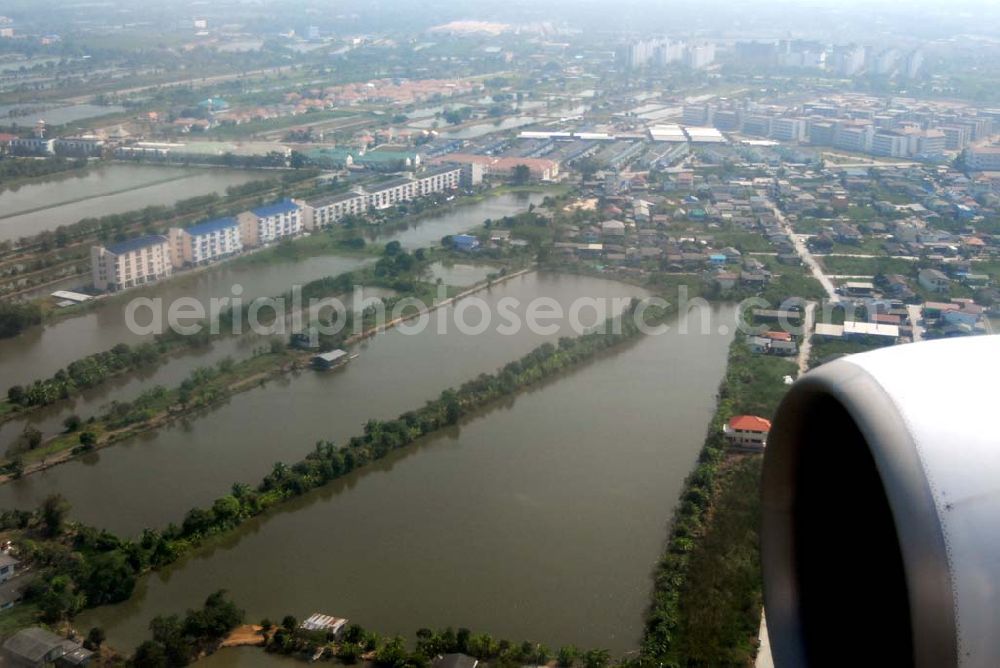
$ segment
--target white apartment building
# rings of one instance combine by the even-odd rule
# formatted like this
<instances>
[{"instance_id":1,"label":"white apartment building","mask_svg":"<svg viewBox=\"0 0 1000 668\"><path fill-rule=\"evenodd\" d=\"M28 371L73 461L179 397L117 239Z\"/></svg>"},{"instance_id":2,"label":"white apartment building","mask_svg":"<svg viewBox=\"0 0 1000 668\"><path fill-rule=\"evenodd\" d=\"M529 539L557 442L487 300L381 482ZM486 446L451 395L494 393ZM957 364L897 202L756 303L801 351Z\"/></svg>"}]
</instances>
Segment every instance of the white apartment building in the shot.
<instances>
[{"instance_id":1,"label":"white apartment building","mask_svg":"<svg viewBox=\"0 0 1000 668\"><path fill-rule=\"evenodd\" d=\"M243 245L247 247L253 247L269 243L284 237L296 236L303 231L302 215L299 204L289 199L256 208L241 214L237 217L240 227L240 232Z\"/></svg>"},{"instance_id":2,"label":"white apartment building","mask_svg":"<svg viewBox=\"0 0 1000 668\"><path fill-rule=\"evenodd\" d=\"M179 268L189 264L195 266L210 263L240 253L243 249L239 223L236 218L230 217L208 221L186 228L171 228L168 233L171 250L171 259L173 266Z\"/></svg>"},{"instance_id":3,"label":"white apartment building","mask_svg":"<svg viewBox=\"0 0 1000 668\"><path fill-rule=\"evenodd\" d=\"M364 194L357 192L349 192L309 201L302 203L302 214L304 229L309 230L331 226L348 215L362 215L367 209L367 199Z\"/></svg>"},{"instance_id":4,"label":"white apartment building","mask_svg":"<svg viewBox=\"0 0 1000 668\"><path fill-rule=\"evenodd\" d=\"M957 126L940 126L938 129L944 132L946 149L951 150L960 150L966 147L971 139L968 127Z\"/></svg>"},{"instance_id":5,"label":"white apartment building","mask_svg":"<svg viewBox=\"0 0 1000 668\"><path fill-rule=\"evenodd\" d=\"M874 134L871 146L871 152L875 155L880 156L900 158L905 157L909 154L910 144L910 138L906 135L900 133L884 131L881 131Z\"/></svg>"},{"instance_id":6,"label":"white apartment building","mask_svg":"<svg viewBox=\"0 0 1000 668\"><path fill-rule=\"evenodd\" d=\"M927 130L917 136L917 140L916 153L922 155L940 155L946 150L946 138L944 132L934 129Z\"/></svg>"},{"instance_id":7,"label":"white apartment building","mask_svg":"<svg viewBox=\"0 0 1000 668\"><path fill-rule=\"evenodd\" d=\"M430 171L415 178L405 177L392 180L367 189L365 194L369 208L378 209L384 209L406 201L421 197L456 189L460 186L462 178L462 166L447 166Z\"/></svg>"},{"instance_id":8,"label":"white apartment building","mask_svg":"<svg viewBox=\"0 0 1000 668\"><path fill-rule=\"evenodd\" d=\"M99 290L108 290L115 291L153 282L170 276L172 272L171 251L168 239L161 235L148 235L106 247L94 246L91 250L93 284Z\"/></svg>"},{"instance_id":9,"label":"white apartment building","mask_svg":"<svg viewBox=\"0 0 1000 668\"><path fill-rule=\"evenodd\" d=\"M369 208L384 209L409 200L458 189L463 181L463 167L455 165L436 168L419 175L415 178L403 177L391 180L370 188L305 202L301 206L304 227L308 230L332 225L348 215L360 215L366 212Z\"/></svg>"},{"instance_id":10,"label":"white apartment building","mask_svg":"<svg viewBox=\"0 0 1000 668\"><path fill-rule=\"evenodd\" d=\"M781 141L804 141L806 137L806 120L799 118L777 117L771 120L770 136L775 139Z\"/></svg>"},{"instance_id":11,"label":"white apartment building","mask_svg":"<svg viewBox=\"0 0 1000 668\"><path fill-rule=\"evenodd\" d=\"M859 125L843 123L838 125L835 133L833 145L837 148L850 151L859 152L870 152L874 133L872 125Z\"/></svg>"},{"instance_id":12,"label":"white apartment building","mask_svg":"<svg viewBox=\"0 0 1000 668\"><path fill-rule=\"evenodd\" d=\"M10 146L11 153L18 155L31 155L36 156L53 155L55 139L47 139L40 137L31 137L29 138L16 138L11 141Z\"/></svg>"}]
</instances>

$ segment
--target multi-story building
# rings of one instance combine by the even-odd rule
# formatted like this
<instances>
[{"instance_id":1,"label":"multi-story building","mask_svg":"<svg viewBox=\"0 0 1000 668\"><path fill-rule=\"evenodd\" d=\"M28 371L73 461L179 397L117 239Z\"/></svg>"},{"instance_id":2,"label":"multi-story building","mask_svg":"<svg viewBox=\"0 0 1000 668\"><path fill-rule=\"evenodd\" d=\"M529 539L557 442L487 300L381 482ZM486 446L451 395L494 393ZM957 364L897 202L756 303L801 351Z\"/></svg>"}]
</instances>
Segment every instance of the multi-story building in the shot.
<instances>
[{"instance_id":1,"label":"multi-story building","mask_svg":"<svg viewBox=\"0 0 1000 668\"><path fill-rule=\"evenodd\" d=\"M367 197L362 192L348 192L304 202L302 208L303 227L307 230L331 226L349 215L362 215L367 209Z\"/></svg>"},{"instance_id":2,"label":"multi-story building","mask_svg":"<svg viewBox=\"0 0 1000 668\"><path fill-rule=\"evenodd\" d=\"M865 61L865 49L861 46L853 46L838 47L834 53L833 64L835 72L839 75L844 76L853 76L859 73L864 69Z\"/></svg>"},{"instance_id":3,"label":"multi-story building","mask_svg":"<svg viewBox=\"0 0 1000 668\"><path fill-rule=\"evenodd\" d=\"M234 216L208 221L185 228L171 228L168 233L171 250L171 260L174 267L195 266L210 263L241 252L243 248L238 220Z\"/></svg>"},{"instance_id":4,"label":"multi-story building","mask_svg":"<svg viewBox=\"0 0 1000 668\"><path fill-rule=\"evenodd\" d=\"M10 146L11 153L16 155L33 156L45 156L54 154L54 144L55 140L42 137L32 137L28 138L16 138L11 141Z\"/></svg>"},{"instance_id":5,"label":"multi-story building","mask_svg":"<svg viewBox=\"0 0 1000 668\"><path fill-rule=\"evenodd\" d=\"M944 125L937 128L944 133L946 150L961 150L967 146L970 140L968 128L961 126Z\"/></svg>"},{"instance_id":6,"label":"multi-story building","mask_svg":"<svg viewBox=\"0 0 1000 668\"><path fill-rule=\"evenodd\" d=\"M56 138L53 143L53 150L56 155L78 157L96 157L101 155L105 144L104 140L94 136L81 136L81 137Z\"/></svg>"},{"instance_id":7,"label":"multi-story building","mask_svg":"<svg viewBox=\"0 0 1000 668\"><path fill-rule=\"evenodd\" d=\"M711 120L711 108L707 105L702 104L700 105L685 105L682 110L682 123L686 125L704 126L710 124Z\"/></svg>"},{"instance_id":8,"label":"multi-story building","mask_svg":"<svg viewBox=\"0 0 1000 668\"><path fill-rule=\"evenodd\" d=\"M722 131L732 132L739 131L741 124L741 115L738 110L720 109L714 112L712 122L713 127Z\"/></svg>"},{"instance_id":9,"label":"multi-story building","mask_svg":"<svg viewBox=\"0 0 1000 668\"><path fill-rule=\"evenodd\" d=\"M163 235L148 235L109 246L95 246L91 248L92 271L94 287L99 290L108 290L115 291L150 283L170 276L172 272L171 252L169 240Z\"/></svg>"},{"instance_id":10,"label":"multi-story building","mask_svg":"<svg viewBox=\"0 0 1000 668\"><path fill-rule=\"evenodd\" d=\"M938 156L944 153L946 149L946 140L945 133L937 129L925 130L917 136L916 154L926 156Z\"/></svg>"},{"instance_id":11,"label":"multi-story building","mask_svg":"<svg viewBox=\"0 0 1000 668\"><path fill-rule=\"evenodd\" d=\"M992 146L990 147L981 147L968 149L966 155L966 163L969 169L977 171L1000 171L1000 146Z\"/></svg>"},{"instance_id":12,"label":"multi-story building","mask_svg":"<svg viewBox=\"0 0 1000 668\"><path fill-rule=\"evenodd\" d=\"M712 64L715 59L715 45L711 43L703 43L705 44L689 45L684 55L685 64L694 69L702 69Z\"/></svg>"},{"instance_id":13,"label":"multi-story building","mask_svg":"<svg viewBox=\"0 0 1000 668\"><path fill-rule=\"evenodd\" d=\"M383 209L417 198L458 189L462 181L463 167L456 165L450 165L432 169L415 177L401 177L369 188L306 202L301 205L303 222L307 230L331 225L350 214L360 215L370 208Z\"/></svg>"},{"instance_id":14,"label":"multi-story building","mask_svg":"<svg viewBox=\"0 0 1000 668\"><path fill-rule=\"evenodd\" d=\"M837 127L834 137L833 145L837 148L855 152L869 152L871 149L873 134L873 126L868 124L852 123L840 123Z\"/></svg>"},{"instance_id":15,"label":"multi-story building","mask_svg":"<svg viewBox=\"0 0 1000 668\"><path fill-rule=\"evenodd\" d=\"M742 128L742 132L745 134L765 137L770 136L771 132L772 120L771 116L757 115L744 117Z\"/></svg>"},{"instance_id":16,"label":"multi-story building","mask_svg":"<svg viewBox=\"0 0 1000 668\"><path fill-rule=\"evenodd\" d=\"M808 135L810 143L814 145L829 146L833 145L836 133L837 127L836 123L826 121L810 120L808 123Z\"/></svg>"},{"instance_id":17,"label":"multi-story building","mask_svg":"<svg viewBox=\"0 0 1000 668\"><path fill-rule=\"evenodd\" d=\"M300 207L296 202L287 199L278 202L253 209L238 216L241 238L244 246L253 247L269 243L284 237L296 236L301 233L303 228Z\"/></svg>"},{"instance_id":18,"label":"multi-story building","mask_svg":"<svg viewBox=\"0 0 1000 668\"><path fill-rule=\"evenodd\" d=\"M806 137L806 120L799 118L777 117L772 120L770 136L780 141L804 141Z\"/></svg>"},{"instance_id":19,"label":"multi-story building","mask_svg":"<svg viewBox=\"0 0 1000 668\"><path fill-rule=\"evenodd\" d=\"M906 157L909 153L910 140L908 136L901 133L889 131L880 131L873 134L871 145L871 152L875 155L880 156L901 158Z\"/></svg>"}]
</instances>

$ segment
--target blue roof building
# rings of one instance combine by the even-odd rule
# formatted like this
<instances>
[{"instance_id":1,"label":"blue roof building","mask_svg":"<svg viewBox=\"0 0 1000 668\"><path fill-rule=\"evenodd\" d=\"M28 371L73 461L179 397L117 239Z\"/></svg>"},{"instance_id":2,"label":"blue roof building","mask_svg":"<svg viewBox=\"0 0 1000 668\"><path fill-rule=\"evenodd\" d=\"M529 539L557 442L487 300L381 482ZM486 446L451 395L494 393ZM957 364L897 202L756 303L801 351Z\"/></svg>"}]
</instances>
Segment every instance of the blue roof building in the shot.
<instances>
[{"instance_id":1,"label":"blue roof building","mask_svg":"<svg viewBox=\"0 0 1000 668\"><path fill-rule=\"evenodd\" d=\"M467 251L475 249L479 246L479 241L477 237L465 234L459 234L452 237L453 246L458 250Z\"/></svg>"},{"instance_id":2,"label":"blue roof building","mask_svg":"<svg viewBox=\"0 0 1000 668\"><path fill-rule=\"evenodd\" d=\"M227 217L206 221L186 228L186 232L193 236L199 236L209 234L226 229L237 226L239 222L233 217Z\"/></svg>"},{"instance_id":3,"label":"blue roof building","mask_svg":"<svg viewBox=\"0 0 1000 668\"><path fill-rule=\"evenodd\" d=\"M161 235L146 235L111 245L106 247L107 252L117 255L121 255L126 253L144 248L158 245L167 242L166 237Z\"/></svg>"},{"instance_id":4,"label":"blue roof building","mask_svg":"<svg viewBox=\"0 0 1000 668\"><path fill-rule=\"evenodd\" d=\"M290 199L286 199L281 201L259 207L250 211L259 218L266 218L291 213L300 209L299 205L294 202Z\"/></svg>"}]
</instances>

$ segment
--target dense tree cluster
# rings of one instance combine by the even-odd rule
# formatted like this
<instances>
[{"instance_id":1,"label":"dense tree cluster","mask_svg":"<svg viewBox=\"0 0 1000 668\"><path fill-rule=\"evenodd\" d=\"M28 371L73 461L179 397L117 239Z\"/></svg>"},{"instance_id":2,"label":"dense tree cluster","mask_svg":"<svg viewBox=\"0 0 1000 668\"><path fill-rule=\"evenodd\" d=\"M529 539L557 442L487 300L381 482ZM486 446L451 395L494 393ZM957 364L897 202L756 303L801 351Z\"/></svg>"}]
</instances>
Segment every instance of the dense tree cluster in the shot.
<instances>
[{"instance_id":1,"label":"dense tree cluster","mask_svg":"<svg viewBox=\"0 0 1000 668\"><path fill-rule=\"evenodd\" d=\"M42 313L38 305L29 303L0 302L0 338L7 338L15 336L30 327L41 323Z\"/></svg>"},{"instance_id":2,"label":"dense tree cluster","mask_svg":"<svg viewBox=\"0 0 1000 668\"><path fill-rule=\"evenodd\" d=\"M322 632L307 631L297 628L294 617L289 616L271 634L265 647L268 652L298 656L304 658L311 657L319 648L329 648L340 662L349 665L358 663L362 655L371 655L372 663L382 668L426 668L436 656L454 653L466 654L497 667L510 668L532 665L546 665L553 657L552 652L544 645L527 641L516 643L503 639L496 639L487 633L474 633L467 628L448 628L436 631L424 627L416 632L416 641L412 648L402 636L383 637L356 624L350 626L334 644L334 638ZM578 665L584 668L605 668L610 662L610 653L601 649L582 651L573 646L564 646L554 655L562 668ZM270 623L265 620L262 625L269 629Z\"/></svg>"},{"instance_id":3,"label":"dense tree cluster","mask_svg":"<svg viewBox=\"0 0 1000 668\"><path fill-rule=\"evenodd\" d=\"M0 161L0 185L22 179L40 177L67 171L84 169L87 165L86 159L71 160L63 157L58 157L46 160L39 160L31 158L13 158Z\"/></svg>"},{"instance_id":4,"label":"dense tree cluster","mask_svg":"<svg viewBox=\"0 0 1000 668\"><path fill-rule=\"evenodd\" d=\"M81 390L97 386L113 375L126 371L151 366L159 361L164 352L163 347L150 343L145 343L132 346L122 343L109 350L93 354L71 363L48 379L39 380L27 386L14 385L8 389L7 398L10 403L23 407L44 406L69 397Z\"/></svg>"},{"instance_id":5,"label":"dense tree cluster","mask_svg":"<svg viewBox=\"0 0 1000 668\"><path fill-rule=\"evenodd\" d=\"M243 622L244 612L226 597L225 591L219 590L208 597L200 610L188 610L183 619L175 615L155 617L150 623L152 638L140 644L127 664L136 668L180 668L193 662L204 649L209 648Z\"/></svg>"}]
</instances>

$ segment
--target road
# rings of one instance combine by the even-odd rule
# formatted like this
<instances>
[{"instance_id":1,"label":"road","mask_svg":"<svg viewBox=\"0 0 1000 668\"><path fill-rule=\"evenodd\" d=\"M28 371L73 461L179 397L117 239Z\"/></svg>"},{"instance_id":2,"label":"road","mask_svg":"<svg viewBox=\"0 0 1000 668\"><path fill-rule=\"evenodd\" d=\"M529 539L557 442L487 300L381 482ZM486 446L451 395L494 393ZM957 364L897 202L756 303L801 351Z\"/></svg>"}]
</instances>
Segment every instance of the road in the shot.
<instances>
[{"instance_id":1,"label":"road","mask_svg":"<svg viewBox=\"0 0 1000 668\"><path fill-rule=\"evenodd\" d=\"M912 338L914 343L923 340L924 329L922 325L918 324L921 319L921 305L911 304L906 306L912 329Z\"/></svg>"},{"instance_id":2,"label":"road","mask_svg":"<svg viewBox=\"0 0 1000 668\"><path fill-rule=\"evenodd\" d=\"M803 320L802 341L797 358L798 370L798 376L802 376L809 368L809 361L811 350L812 335L815 327L815 314L817 303L810 300L806 307L804 321Z\"/></svg>"},{"instance_id":3,"label":"road","mask_svg":"<svg viewBox=\"0 0 1000 668\"><path fill-rule=\"evenodd\" d=\"M759 647L755 663L755 668L774 668L774 662L771 654L769 637L766 625L765 615L762 612L762 618L759 633Z\"/></svg>"},{"instance_id":4,"label":"road","mask_svg":"<svg viewBox=\"0 0 1000 668\"><path fill-rule=\"evenodd\" d=\"M803 238L796 234L781 211L777 206L772 205L772 210L783 230L792 242L796 252L811 272L813 276L822 286L831 302L839 302L839 297L836 291L836 287L810 252Z\"/></svg>"}]
</instances>

